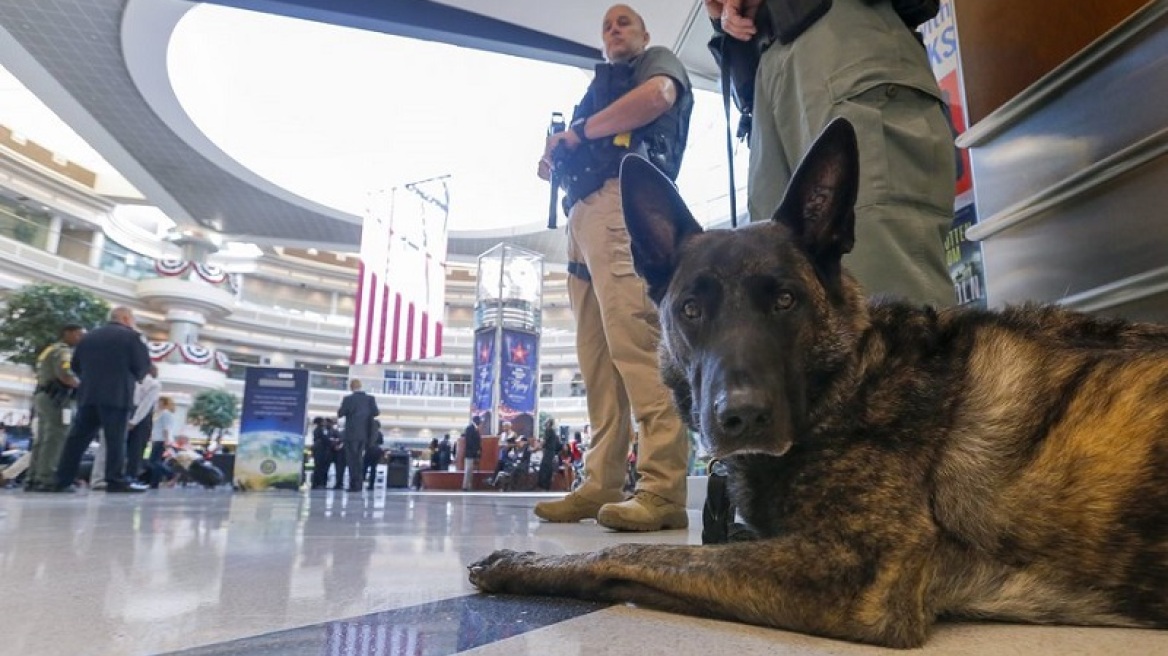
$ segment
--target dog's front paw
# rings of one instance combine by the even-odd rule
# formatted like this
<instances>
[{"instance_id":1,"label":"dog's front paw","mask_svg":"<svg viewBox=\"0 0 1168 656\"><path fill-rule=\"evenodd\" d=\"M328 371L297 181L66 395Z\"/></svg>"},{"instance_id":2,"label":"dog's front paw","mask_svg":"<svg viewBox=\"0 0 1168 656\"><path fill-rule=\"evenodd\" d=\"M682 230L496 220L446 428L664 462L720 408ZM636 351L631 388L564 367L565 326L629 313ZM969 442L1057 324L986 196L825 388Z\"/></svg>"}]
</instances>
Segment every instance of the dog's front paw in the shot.
<instances>
[{"instance_id":1,"label":"dog's front paw","mask_svg":"<svg viewBox=\"0 0 1168 656\"><path fill-rule=\"evenodd\" d=\"M522 573L524 569L532 567L540 556L532 551L522 553L510 550L499 550L468 566L470 583L485 592L522 592Z\"/></svg>"}]
</instances>

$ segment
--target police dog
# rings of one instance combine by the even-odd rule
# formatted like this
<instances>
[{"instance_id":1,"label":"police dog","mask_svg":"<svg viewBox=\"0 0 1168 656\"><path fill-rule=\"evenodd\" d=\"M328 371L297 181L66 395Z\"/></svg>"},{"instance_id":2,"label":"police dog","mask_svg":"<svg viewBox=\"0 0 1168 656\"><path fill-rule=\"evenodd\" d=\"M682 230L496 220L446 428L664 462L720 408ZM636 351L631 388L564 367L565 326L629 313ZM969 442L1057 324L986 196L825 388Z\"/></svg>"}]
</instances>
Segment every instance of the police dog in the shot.
<instances>
[{"instance_id":1,"label":"police dog","mask_svg":"<svg viewBox=\"0 0 1168 656\"><path fill-rule=\"evenodd\" d=\"M936 618L976 618L1017 622L1144 627L1168 627L1168 327L1099 319L1050 307L1018 307L999 312L925 308L866 299L840 261L853 245L858 158L853 128L838 120L826 129L799 167L773 220L734 230L702 230L668 182L643 160L625 160L620 184L635 263L661 313L661 370L683 415L729 469L731 496L758 540L706 546L624 544L585 554L556 556L499 551L470 566L470 581L483 591L564 596L621 602L892 647L920 647Z\"/></svg>"}]
</instances>

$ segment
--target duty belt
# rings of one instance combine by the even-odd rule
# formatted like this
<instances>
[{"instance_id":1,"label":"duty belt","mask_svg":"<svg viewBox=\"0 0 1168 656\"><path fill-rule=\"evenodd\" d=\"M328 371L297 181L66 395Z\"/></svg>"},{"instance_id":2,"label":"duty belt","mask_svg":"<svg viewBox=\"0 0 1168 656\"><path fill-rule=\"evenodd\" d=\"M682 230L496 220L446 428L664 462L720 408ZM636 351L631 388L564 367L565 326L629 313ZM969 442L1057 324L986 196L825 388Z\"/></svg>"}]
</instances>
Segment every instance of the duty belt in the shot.
<instances>
[{"instance_id":1,"label":"duty belt","mask_svg":"<svg viewBox=\"0 0 1168 656\"><path fill-rule=\"evenodd\" d=\"M591 277L587 266L581 262L569 262L567 266L567 270L569 274L578 278L586 282L591 282Z\"/></svg>"}]
</instances>

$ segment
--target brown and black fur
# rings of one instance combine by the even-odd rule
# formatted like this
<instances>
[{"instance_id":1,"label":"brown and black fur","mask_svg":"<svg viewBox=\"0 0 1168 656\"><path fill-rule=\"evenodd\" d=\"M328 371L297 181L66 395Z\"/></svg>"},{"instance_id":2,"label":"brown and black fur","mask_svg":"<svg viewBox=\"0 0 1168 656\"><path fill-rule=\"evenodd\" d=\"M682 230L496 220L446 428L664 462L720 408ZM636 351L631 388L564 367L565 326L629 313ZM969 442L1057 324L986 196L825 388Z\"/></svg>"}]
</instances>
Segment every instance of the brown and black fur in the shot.
<instances>
[{"instance_id":1,"label":"brown and black fur","mask_svg":"<svg viewBox=\"0 0 1168 656\"><path fill-rule=\"evenodd\" d=\"M894 647L920 646L938 617L989 618L1005 621L1160 628L1168 626L1168 327L1098 319L1050 307L1024 307L995 312L961 309L937 310L893 302L867 302L840 260L852 248L857 158L852 126L839 120L826 129L799 169L774 220L731 231L701 230L668 182L641 160L626 160L621 183L636 267L661 311L661 371L684 415L731 472L731 494L759 540L714 546L620 545L592 553L562 556L497 552L471 566L470 581L484 591L554 595L623 602Z\"/></svg>"}]
</instances>

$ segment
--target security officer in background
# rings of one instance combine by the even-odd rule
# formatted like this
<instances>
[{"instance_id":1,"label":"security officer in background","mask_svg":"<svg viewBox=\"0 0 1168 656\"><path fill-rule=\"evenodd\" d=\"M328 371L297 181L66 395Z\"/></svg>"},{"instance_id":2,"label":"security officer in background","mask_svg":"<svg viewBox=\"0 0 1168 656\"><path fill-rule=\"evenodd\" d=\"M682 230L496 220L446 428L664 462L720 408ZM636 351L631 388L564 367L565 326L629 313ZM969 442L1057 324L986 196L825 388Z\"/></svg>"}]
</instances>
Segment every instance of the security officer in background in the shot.
<instances>
[{"instance_id":1,"label":"security officer in background","mask_svg":"<svg viewBox=\"0 0 1168 656\"><path fill-rule=\"evenodd\" d=\"M84 327L70 322L61 328L59 341L47 347L39 354L36 365L36 387L34 402L38 420L36 436L32 449L30 470L24 486L27 491L50 491L56 486L56 471L66 434L62 413L80 382L71 369L73 349L85 333Z\"/></svg>"}]
</instances>

